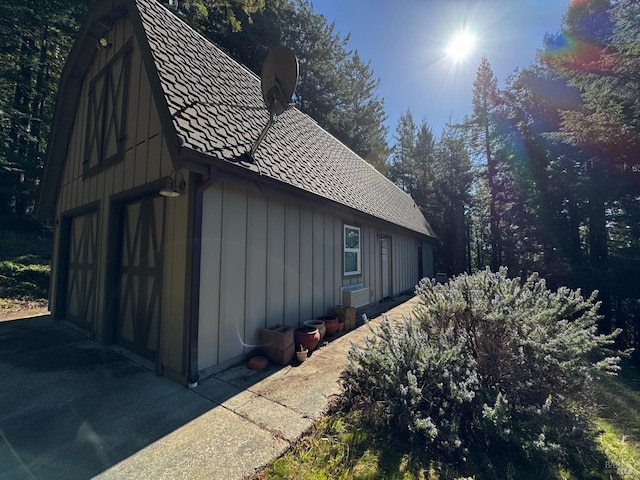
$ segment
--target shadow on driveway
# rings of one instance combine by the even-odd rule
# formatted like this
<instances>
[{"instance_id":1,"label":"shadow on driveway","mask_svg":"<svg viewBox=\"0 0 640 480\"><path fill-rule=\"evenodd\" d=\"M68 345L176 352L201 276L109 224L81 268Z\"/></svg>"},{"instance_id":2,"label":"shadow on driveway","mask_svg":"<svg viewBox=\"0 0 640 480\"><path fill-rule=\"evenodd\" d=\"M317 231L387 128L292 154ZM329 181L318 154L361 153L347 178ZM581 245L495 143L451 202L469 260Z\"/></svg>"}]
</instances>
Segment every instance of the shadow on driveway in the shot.
<instances>
[{"instance_id":1,"label":"shadow on driveway","mask_svg":"<svg viewBox=\"0 0 640 480\"><path fill-rule=\"evenodd\" d=\"M0 479L67 478L90 478L126 458L212 408L216 405L173 381L157 376L115 352L87 339L74 330L46 317L0 322Z\"/></svg>"},{"instance_id":2,"label":"shadow on driveway","mask_svg":"<svg viewBox=\"0 0 640 480\"><path fill-rule=\"evenodd\" d=\"M340 392L338 380L345 363L351 340L367 336L369 329L359 329L332 338L328 348L321 348L299 367L272 365L260 372L249 370L241 362L205 378L197 389L191 390L153 373L111 349L91 341L67 325L44 317L0 322L0 479L83 479L98 476L102 478L206 478L226 480L244 478L281 454L325 411L330 397ZM409 311L411 295L396 298L358 310L358 321L364 313L371 319L404 302L399 308ZM406 312L395 308L396 316Z\"/></svg>"}]
</instances>

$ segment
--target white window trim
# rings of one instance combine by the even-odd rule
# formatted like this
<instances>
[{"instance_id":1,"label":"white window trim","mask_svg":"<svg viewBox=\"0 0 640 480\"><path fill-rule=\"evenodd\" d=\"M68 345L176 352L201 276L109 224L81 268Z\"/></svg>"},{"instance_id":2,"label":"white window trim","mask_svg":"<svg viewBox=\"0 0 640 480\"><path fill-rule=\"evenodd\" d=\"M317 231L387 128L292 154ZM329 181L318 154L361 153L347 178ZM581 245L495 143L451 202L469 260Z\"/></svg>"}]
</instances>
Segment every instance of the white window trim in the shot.
<instances>
[{"instance_id":1,"label":"white window trim","mask_svg":"<svg viewBox=\"0 0 640 480\"><path fill-rule=\"evenodd\" d=\"M361 228L357 226L345 224L343 226L343 276L351 276L360 275L362 271L361 264L361 256L362 258L361 249L362 241ZM347 229L354 230L358 230L358 248L347 248L347 244L346 239ZM356 253L357 257L357 271L351 271L347 272L346 270L345 253Z\"/></svg>"}]
</instances>

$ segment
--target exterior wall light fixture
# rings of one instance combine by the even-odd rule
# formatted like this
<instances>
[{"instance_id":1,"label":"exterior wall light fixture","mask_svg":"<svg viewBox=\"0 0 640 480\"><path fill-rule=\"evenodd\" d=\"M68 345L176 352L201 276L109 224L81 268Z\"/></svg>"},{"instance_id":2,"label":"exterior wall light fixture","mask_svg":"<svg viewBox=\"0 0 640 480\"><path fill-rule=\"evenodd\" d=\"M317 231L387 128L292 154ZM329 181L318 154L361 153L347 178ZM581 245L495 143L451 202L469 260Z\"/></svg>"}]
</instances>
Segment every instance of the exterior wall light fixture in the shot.
<instances>
[{"instance_id":1,"label":"exterior wall light fixture","mask_svg":"<svg viewBox=\"0 0 640 480\"><path fill-rule=\"evenodd\" d=\"M159 192L160 195L167 197L179 197L184 190L185 186L185 181L183 176L181 172L177 170L173 170L164 180L165 184L163 188Z\"/></svg>"},{"instance_id":2,"label":"exterior wall light fixture","mask_svg":"<svg viewBox=\"0 0 640 480\"><path fill-rule=\"evenodd\" d=\"M110 43L106 37L102 37L98 39L97 47L100 51L101 50L109 48L112 44Z\"/></svg>"}]
</instances>

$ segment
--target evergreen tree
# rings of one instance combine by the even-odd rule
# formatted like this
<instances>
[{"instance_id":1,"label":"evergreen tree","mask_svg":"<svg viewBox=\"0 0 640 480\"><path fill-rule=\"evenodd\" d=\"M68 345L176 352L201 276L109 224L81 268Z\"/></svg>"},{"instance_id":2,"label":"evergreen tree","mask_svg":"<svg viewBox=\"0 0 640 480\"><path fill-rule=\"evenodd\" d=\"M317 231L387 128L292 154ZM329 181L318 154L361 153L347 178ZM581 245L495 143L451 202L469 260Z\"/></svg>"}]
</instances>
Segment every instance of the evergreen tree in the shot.
<instances>
[{"instance_id":1,"label":"evergreen tree","mask_svg":"<svg viewBox=\"0 0 640 480\"><path fill-rule=\"evenodd\" d=\"M378 98L376 91L379 84L369 63L363 62L357 51L348 50L349 36L342 36L335 32L335 25L328 23L325 16L314 13L312 4L304 0L298 0L294 3L286 2L280 7L292 17L275 12L280 21L281 42L291 47L299 58L300 66L300 76L296 92L296 102L300 109L307 113L323 127L382 172L386 173L389 148L386 141L387 129L384 124L386 117L383 100Z\"/></svg>"},{"instance_id":2,"label":"evergreen tree","mask_svg":"<svg viewBox=\"0 0 640 480\"><path fill-rule=\"evenodd\" d=\"M369 63L364 63L356 50L340 66L343 79L338 92L336 109L329 115L330 125L329 130L340 140L385 175L388 168L387 160L389 149L386 140L388 130L384 123L386 117L383 100L378 99L376 92L380 82L374 75Z\"/></svg>"},{"instance_id":3,"label":"evergreen tree","mask_svg":"<svg viewBox=\"0 0 640 480\"><path fill-rule=\"evenodd\" d=\"M417 129L411 112L408 109L407 112L400 115L396 129L396 134L394 137L396 141L392 151L389 172L389 178L399 187L411 195L415 192L415 178L414 174L415 170L414 150L416 145Z\"/></svg>"},{"instance_id":4,"label":"evergreen tree","mask_svg":"<svg viewBox=\"0 0 640 480\"><path fill-rule=\"evenodd\" d=\"M489 197L487 185L485 177L476 175L473 184L473 194L468 211L470 254L470 259L471 271L479 271L489 267L491 259L491 247L489 225L490 225L489 212Z\"/></svg>"},{"instance_id":5,"label":"evergreen tree","mask_svg":"<svg viewBox=\"0 0 640 480\"><path fill-rule=\"evenodd\" d=\"M228 0L222 3L209 0L191 0L184 3L185 14L184 18L232 56L258 74L264 59L270 49L280 44L286 45L294 51L299 61L299 77L294 99L296 106L309 115L323 127L382 172L386 173L389 148L386 141L387 129L384 123L386 119L383 100L378 97L376 91L379 85L369 64L364 62L357 52L353 52L348 49L349 36L341 36L323 15L316 14L311 3L305 0L275 0L268 2L261 0Z\"/></svg>"},{"instance_id":6,"label":"evergreen tree","mask_svg":"<svg viewBox=\"0 0 640 480\"><path fill-rule=\"evenodd\" d=\"M566 166L556 144L547 137L548 133L556 130L559 126L558 101L569 102L576 97L561 79L551 76L548 70L533 66L511 76L503 93L504 113L505 120L501 128L502 143L499 151L502 169L500 180L502 193L501 226L504 233L505 263L512 271L519 271L524 275L534 270L544 274L550 281L562 283L556 273L565 271L558 265L565 265L568 254L566 246L571 232L565 223L566 217L562 212L574 206L572 188L575 182L569 181L567 172L573 170ZM563 164L563 169L558 174L559 183L556 188L550 173L556 164Z\"/></svg>"},{"instance_id":7,"label":"evergreen tree","mask_svg":"<svg viewBox=\"0 0 640 480\"><path fill-rule=\"evenodd\" d=\"M185 21L203 33L211 35L224 35L241 31L246 23L251 21L251 15L265 8L265 0L179 0L178 4L179 14ZM161 0L161 3L166 3Z\"/></svg>"},{"instance_id":8,"label":"evergreen tree","mask_svg":"<svg viewBox=\"0 0 640 480\"><path fill-rule=\"evenodd\" d=\"M417 204L427 213L427 217L431 219L431 214L436 211L438 203L437 195L434 190L434 170L436 142L429 124L424 119L417 128L413 153L415 185L415 189L413 193L413 197Z\"/></svg>"},{"instance_id":9,"label":"evergreen tree","mask_svg":"<svg viewBox=\"0 0 640 480\"><path fill-rule=\"evenodd\" d=\"M411 195L428 219L440 241L436 254L436 268L451 275L462 273L470 268L469 236L466 215L470 205L470 190L473 178L469 153L466 146L466 140L460 128L449 121L441 137L437 142L430 127L424 119L417 127L410 110L399 117L396 129L396 141L391 158L389 177L401 188Z\"/></svg>"},{"instance_id":10,"label":"evergreen tree","mask_svg":"<svg viewBox=\"0 0 640 480\"><path fill-rule=\"evenodd\" d=\"M436 218L438 222L438 230L443 247L439 252L439 261L443 261L443 270L450 275L456 275L470 270L468 224L466 216L470 206L470 191L473 179L471 163L464 136L460 133L459 128L449 122L445 126L442 134L436 145L432 168L434 197L438 200L429 218Z\"/></svg>"},{"instance_id":11,"label":"evergreen tree","mask_svg":"<svg viewBox=\"0 0 640 480\"><path fill-rule=\"evenodd\" d=\"M501 101L496 79L487 58L483 56L474 81L472 102L473 112L470 120L471 140L476 155L484 160L486 167L486 175L489 197L489 210L491 254L491 269L496 272L501 264L501 239L497 206L498 198L497 180L498 170L497 159L495 153L498 139L497 130L497 118Z\"/></svg>"},{"instance_id":12,"label":"evergreen tree","mask_svg":"<svg viewBox=\"0 0 640 480\"><path fill-rule=\"evenodd\" d=\"M640 170L637 159L640 117L638 104L640 25L637 21L640 7L636 1L589 1L572 3L565 17L561 33L547 37L537 64L513 76L502 95L504 120L494 152L497 157L499 194L497 205L500 221L503 260L511 269L522 268L524 276L531 266L543 274L551 285L567 284L588 291L599 290L605 319L600 326L603 331L610 331L614 323L629 332L624 341L638 343L636 313L640 305L636 299L640 296L640 258L638 244Z\"/></svg>"},{"instance_id":13,"label":"evergreen tree","mask_svg":"<svg viewBox=\"0 0 640 480\"><path fill-rule=\"evenodd\" d=\"M10 213L21 216L31 213L34 208L53 111L59 78L67 56L79 27L79 21L87 8L89 1L53 0L27 0L17 3L2 3L0 10L0 214Z\"/></svg>"},{"instance_id":14,"label":"evergreen tree","mask_svg":"<svg viewBox=\"0 0 640 480\"><path fill-rule=\"evenodd\" d=\"M613 202L622 195L625 188L629 186L628 178L633 175L631 162L633 153L640 145L639 131L633 129L632 115L633 108L625 108L625 98L629 89L623 86L633 81L632 77L625 78L621 69L623 52L615 45L630 34L621 33L614 42L615 23L612 14L613 4L607 0L590 0L570 5L564 20L562 34L548 40L549 49L542 59L571 85L579 89L581 93L581 108L561 110L561 126L559 132L564 141L581 149L585 157L585 171L583 175L588 185L585 207L588 220L588 240L590 267L599 273L596 286L601 292L605 319L600 326L605 331L611 331L609 256L607 216ZM618 175L628 170L630 174ZM617 14L624 16L619 9Z\"/></svg>"}]
</instances>

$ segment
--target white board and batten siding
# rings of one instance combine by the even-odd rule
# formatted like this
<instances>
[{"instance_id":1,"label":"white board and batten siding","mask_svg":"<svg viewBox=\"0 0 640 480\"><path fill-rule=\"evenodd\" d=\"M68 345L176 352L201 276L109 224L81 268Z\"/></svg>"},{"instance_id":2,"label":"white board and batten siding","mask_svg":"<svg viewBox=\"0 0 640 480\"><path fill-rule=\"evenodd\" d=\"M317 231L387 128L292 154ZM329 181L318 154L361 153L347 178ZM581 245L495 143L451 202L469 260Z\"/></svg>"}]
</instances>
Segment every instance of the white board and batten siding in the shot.
<instances>
[{"instance_id":1,"label":"white board and batten siding","mask_svg":"<svg viewBox=\"0 0 640 480\"><path fill-rule=\"evenodd\" d=\"M369 289L369 304L382 298L379 239L383 234L392 240L392 287L394 295L414 288L418 280L418 240L407 234L383 232L373 223L345 218L339 214L265 194L256 189L221 180L204 192L199 317L198 366L203 370L238 358L258 345L258 329L277 324L282 324L295 327L307 320L326 314L331 305L341 304L341 287L362 284ZM346 223L361 226L361 275L344 278L342 269L343 243L343 228Z\"/></svg>"}]
</instances>

